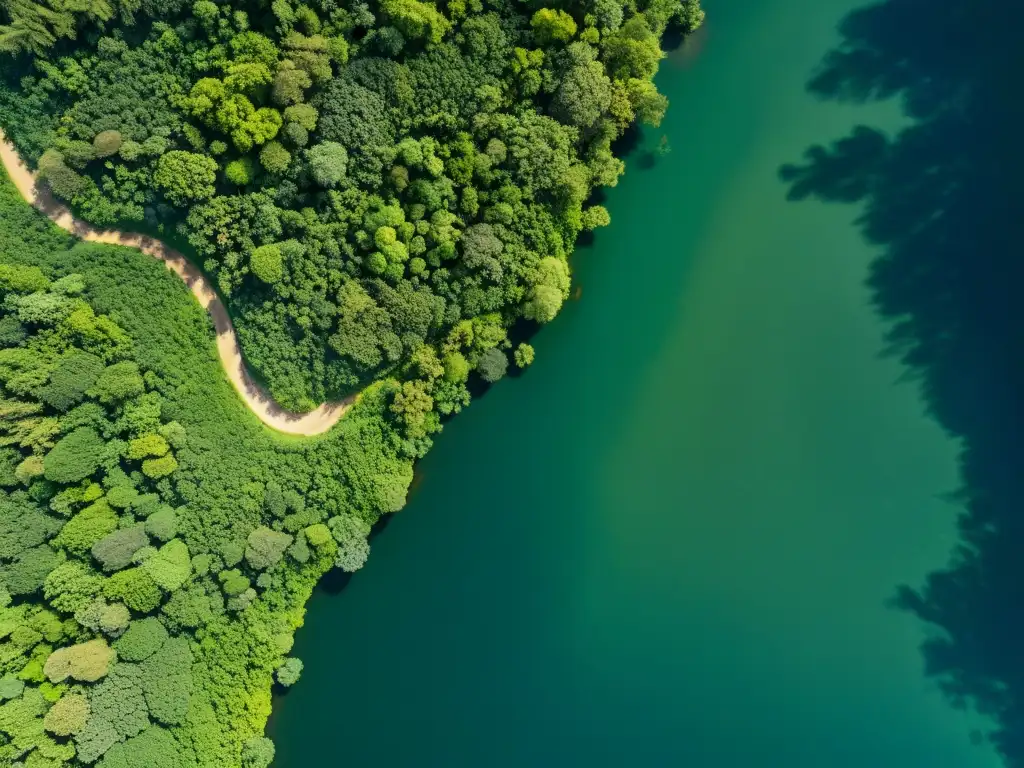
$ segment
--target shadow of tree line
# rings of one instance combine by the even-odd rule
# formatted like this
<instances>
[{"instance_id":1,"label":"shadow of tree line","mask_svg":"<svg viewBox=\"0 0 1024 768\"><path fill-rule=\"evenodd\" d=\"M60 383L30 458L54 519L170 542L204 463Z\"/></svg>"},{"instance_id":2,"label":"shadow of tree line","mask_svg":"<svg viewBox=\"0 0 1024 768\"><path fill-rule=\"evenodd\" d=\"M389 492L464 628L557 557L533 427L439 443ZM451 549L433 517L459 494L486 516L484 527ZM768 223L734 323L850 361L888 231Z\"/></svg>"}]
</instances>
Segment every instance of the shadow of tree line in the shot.
<instances>
[{"instance_id":1,"label":"shadow of tree line","mask_svg":"<svg viewBox=\"0 0 1024 768\"><path fill-rule=\"evenodd\" d=\"M867 277L873 303L887 323L886 351L899 357L919 381L929 412L961 443L959 540L947 566L930 574L921 588L900 587L894 603L927 623L932 630L922 647L926 669L956 706L974 708L992 718L991 742L1009 767L1024 766L1024 308L1024 210L1018 184L1024 179L1024 101L1019 79L1024 73L1024 44L1020 42L1024 5L1003 0L891 0L852 11L840 25L841 43L828 54L807 87L820 98L859 103L898 96L910 125L893 136L863 125L828 146L812 146L801 161L779 169L793 201L811 197L862 206L857 222L867 240L882 248Z\"/></svg>"}]
</instances>

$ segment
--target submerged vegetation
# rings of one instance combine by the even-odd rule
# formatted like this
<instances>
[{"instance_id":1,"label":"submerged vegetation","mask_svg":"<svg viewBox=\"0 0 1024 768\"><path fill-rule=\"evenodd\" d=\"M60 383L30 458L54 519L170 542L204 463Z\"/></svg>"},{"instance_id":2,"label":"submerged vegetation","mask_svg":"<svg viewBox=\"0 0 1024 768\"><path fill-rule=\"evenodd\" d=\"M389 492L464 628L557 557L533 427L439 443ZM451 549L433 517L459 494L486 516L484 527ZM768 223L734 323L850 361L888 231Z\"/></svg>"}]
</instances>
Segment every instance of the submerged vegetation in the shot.
<instances>
[{"instance_id":1,"label":"submerged vegetation","mask_svg":"<svg viewBox=\"0 0 1024 768\"><path fill-rule=\"evenodd\" d=\"M312 588L329 568L355 571L367 560L371 525L403 505L415 460L427 451L442 419L469 404L471 386L491 384L535 358L518 327L551 321L569 293L568 257L579 233L609 223L607 210L587 203L594 187L614 184L623 168L611 145L635 119L657 124L667 104L652 84L668 24L691 30L703 17L696 0L591 0L552 7L501 0L389 0L340 6L331 0L264 4L134 0L87 2L0 0L0 125L57 196L94 225L144 228L186 250L216 283L232 314L246 359L281 405L298 411L362 388L360 400L329 434L304 441L266 431L238 399L221 372L208 319L175 275L134 250L75 242L25 205L8 182L0 183L0 743L0 764L44 768L66 765L266 768L274 747L263 735L273 685L291 686L303 667L288 653Z\"/></svg>"}]
</instances>

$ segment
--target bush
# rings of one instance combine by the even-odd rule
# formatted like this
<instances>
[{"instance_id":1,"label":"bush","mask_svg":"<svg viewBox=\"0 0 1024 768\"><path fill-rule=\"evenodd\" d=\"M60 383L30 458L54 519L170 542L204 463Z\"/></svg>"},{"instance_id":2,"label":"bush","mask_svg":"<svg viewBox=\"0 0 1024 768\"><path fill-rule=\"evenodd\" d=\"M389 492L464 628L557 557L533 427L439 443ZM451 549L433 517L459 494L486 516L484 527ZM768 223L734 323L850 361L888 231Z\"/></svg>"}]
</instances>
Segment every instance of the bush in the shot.
<instances>
[{"instance_id":1,"label":"bush","mask_svg":"<svg viewBox=\"0 0 1024 768\"><path fill-rule=\"evenodd\" d=\"M113 636L118 636L128 627L130 619L130 613L125 605L116 602L115 604L105 605L101 608L99 615L99 625L101 630L106 634Z\"/></svg>"},{"instance_id":2,"label":"bush","mask_svg":"<svg viewBox=\"0 0 1024 768\"><path fill-rule=\"evenodd\" d=\"M3 582L10 595L15 596L33 594L41 588L48 573L54 569L60 562L62 558L49 546L44 544L23 551L13 562L2 569Z\"/></svg>"},{"instance_id":3,"label":"bush","mask_svg":"<svg viewBox=\"0 0 1024 768\"><path fill-rule=\"evenodd\" d=\"M33 455L24 459L15 469L14 473L17 480L24 485L28 486L34 478L42 476L45 470L43 462L43 458L37 455Z\"/></svg>"},{"instance_id":4,"label":"bush","mask_svg":"<svg viewBox=\"0 0 1024 768\"><path fill-rule=\"evenodd\" d=\"M533 347L526 343L519 344L514 353L514 361L518 368L525 368L534 362L535 352Z\"/></svg>"},{"instance_id":5,"label":"bush","mask_svg":"<svg viewBox=\"0 0 1024 768\"><path fill-rule=\"evenodd\" d=\"M0 287L4 292L25 293L33 293L46 290L50 285L50 281L39 267L0 263Z\"/></svg>"},{"instance_id":6,"label":"bush","mask_svg":"<svg viewBox=\"0 0 1024 768\"><path fill-rule=\"evenodd\" d=\"M458 383L464 383L468 378L470 370L469 364L465 357L459 352L453 352L445 357L444 362L444 378L448 381Z\"/></svg>"},{"instance_id":7,"label":"bush","mask_svg":"<svg viewBox=\"0 0 1024 768\"><path fill-rule=\"evenodd\" d=\"M137 489L130 485L116 485L108 490L106 497L106 502L116 509L126 509L134 506L140 500L140 495Z\"/></svg>"},{"instance_id":8,"label":"bush","mask_svg":"<svg viewBox=\"0 0 1024 768\"><path fill-rule=\"evenodd\" d=\"M82 510L72 517L53 540L53 545L76 555L84 555L99 541L116 530L118 522L116 514L105 499L101 499Z\"/></svg>"},{"instance_id":9,"label":"bush","mask_svg":"<svg viewBox=\"0 0 1024 768\"><path fill-rule=\"evenodd\" d=\"M160 457L166 455L170 447L166 439L158 434L150 433L134 439L129 442L126 458L137 460L152 457Z\"/></svg>"},{"instance_id":10,"label":"bush","mask_svg":"<svg viewBox=\"0 0 1024 768\"><path fill-rule=\"evenodd\" d=\"M161 591L147 571L140 567L135 567L116 572L106 581L103 588L104 594L109 599L122 601L127 607L138 613L145 614L154 611L160 604L162 597Z\"/></svg>"},{"instance_id":11,"label":"bush","mask_svg":"<svg viewBox=\"0 0 1024 768\"><path fill-rule=\"evenodd\" d=\"M96 768L138 768L142 766L149 768L186 768L190 764L184 758L182 747L168 730L153 725L140 734L124 742L113 745Z\"/></svg>"},{"instance_id":12,"label":"bush","mask_svg":"<svg viewBox=\"0 0 1024 768\"><path fill-rule=\"evenodd\" d=\"M181 587L191 573L191 562L188 549L184 542L179 539L173 539L160 548L157 553L143 562L142 567L157 585L166 591L171 592Z\"/></svg>"},{"instance_id":13,"label":"bush","mask_svg":"<svg viewBox=\"0 0 1024 768\"><path fill-rule=\"evenodd\" d=\"M275 749L272 741L265 737L253 737L244 744L241 755L242 763L243 768L268 768L273 761L275 754Z\"/></svg>"},{"instance_id":14,"label":"bush","mask_svg":"<svg viewBox=\"0 0 1024 768\"><path fill-rule=\"evenodd\" d=\"M248 578L235 568L229 570L221 571L218 575L219 580L221 581L224 594L230 597L236 597L240 595L250 588L251 584Z\"/></svg>"},{"instance_id":15,"label":"bush","mask_svg":"<svg viewBox=\"0 0 1024 768\"><path fill-rule=\"evenodd\" d=\"M6 675L0 679L0 702L16 698L21 695L25 688L24 682L10 675Z\"/></svg>"},{"instance_id":16,"label":"bush","mask_svg":"<svg viewBox=\"0 0 1024 768\"><path fill-rule=\"evenodd\" d=\"M55 195L62 199L71 201L83 194L92 187L92 182L65 164L63 156L55 150L46 151L40 158L38 164L39 178L47 183Z\"/></svg>"},{"instance_id":17,"label":"bush","mask_svg":"<svg viewBox=\"0 0 1024 768\"><path fill-rule=\"evenodd\" d=\"M371 528L363 521L350 514L343 513L330 519L327 524L334 539L338 546L335 565L347 572L353 572L360 569L365 563L368 558L370 549L367 539Z\"/></svg>"},{"instance_id":18,"label":"bush","mask_svg":"<svg viewBox=\"0 0 1024 768\"><path fill-rule=\"evenodd\" d=\"M296 683L300 678L303 667L303 662L299 658L290 657L285 659L281 665L275 672L278 683L285 687L289 687Z\"/></svg>"},{"instance_id":19,"label":"bush","mask_svg":"<svg viewBox=\"0 0 1024 768\"><path fill-rule=\"evenodd\" d=\"M595 205L583 211L582 216L582 224L585 230L592 230L601 227L608 226L611 222L610 216L606 208L599 205Z\"/></svg>"},{"instance_id":20,"label":"bush","mask_svg":"<svg viewBox=\"0 0 1024 768\"><path fill-rule=\"evenodd\" d=\"M547 8L542 8L535 12L531 20L531 24L539 41L543 44L568 41L576 34L577 26L573 18L565 11Z\"/></svg>"},{"instance_id":21,"label":"bush","mask_svg":"<svg viewBox=\"0 0 1024 768\"><path fill-rule=\"evenodd\" d=\"M206 156L178 150L174 150L160 156L153 178L154 184L163 191L166 196L173 204L180 205L206 200L213 196L215 187L217 164L213 159Z\"/></svg>"},{"instance_id":22,"label":"bush","mask_svg":"<svg viewBox=\"0 0 1024 768\"><path fill-rule=\"evenodd\" d=\"M177 527L176 514L173 508L166 506L162 506L148 517L145 522L145 531L150 535L162 541L168 541L173 538L177 533Z\"/></svg>"}]
</instances>

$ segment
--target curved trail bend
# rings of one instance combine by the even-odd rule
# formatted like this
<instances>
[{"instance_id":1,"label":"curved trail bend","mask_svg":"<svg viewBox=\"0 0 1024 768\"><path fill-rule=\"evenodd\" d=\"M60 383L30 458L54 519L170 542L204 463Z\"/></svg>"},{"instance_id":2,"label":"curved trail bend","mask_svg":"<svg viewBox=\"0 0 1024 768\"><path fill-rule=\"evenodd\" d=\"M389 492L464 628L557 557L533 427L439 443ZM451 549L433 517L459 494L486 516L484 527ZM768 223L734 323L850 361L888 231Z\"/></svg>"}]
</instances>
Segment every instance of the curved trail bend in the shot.
<instances>
[{"instance_id":1,"label":"curved trail bend","mask_svg":"<svg viewBox=\"0 0 1024 768\"><path fill-rule=\"evenodd\" d=\"M209 313L215 328L218 353L227 376L251 411L266 425L282 432L308 436L326 432L342 417L354 401L356 394L338 402L329 402L308 413L294 413L281 408L258 383L254 381L244 364L236 334L225 306L197 267L188 261L184 255L154 238L145 235L115 230L100 230L74 217L68 208L55 200L48 190L37 185L35 174L28 168L0 130L0 157L6 170L23 198L58 226L85 241L131 247L160 260L184 281L200 304Z\"/></svg>"}]
</instances>

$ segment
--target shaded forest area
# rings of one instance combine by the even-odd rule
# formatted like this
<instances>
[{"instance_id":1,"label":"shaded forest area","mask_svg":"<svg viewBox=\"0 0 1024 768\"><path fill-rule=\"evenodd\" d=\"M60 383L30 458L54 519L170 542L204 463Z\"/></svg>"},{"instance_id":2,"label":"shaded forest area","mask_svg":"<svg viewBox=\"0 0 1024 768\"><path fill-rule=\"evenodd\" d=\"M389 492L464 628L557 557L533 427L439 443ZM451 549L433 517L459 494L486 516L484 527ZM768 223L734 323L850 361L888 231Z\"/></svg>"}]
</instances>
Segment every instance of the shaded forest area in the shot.
<instances>
[{"instance_id":1,"label":"shaded forest area","mask_svg":"<svg viewBox=\"0 0 1024 768\"><path fill-rule=\"evenodd\" d=\"M809 198L862 205L858 224L868 241L882 249L867 278L875 308L888 323L887 352L897 356L919 380L930 412L962 444L959 532L961 538L946 567L931 573L921 588L900 587L895 604L919 617L933 629L923 647L926 669L956 706L973 708L993 718L991 741L1008 766L1024 766L1024 621L1016 614L1024 598L1024 517L1020 514L1024 456L1019 439L1024 423L1024 307L1019 294L1024 270L1019 254L1022 222L1016 184L1024 175L1024 153L1019 136L1022 112L1017 75L1024 70L1024 49L1018 40L1024 7L995 0L932 2L922 0L893 0L852 11L841 24L842 43L826 57L808 88L820 98L854 103L898 97L911 124L894 136L864 125L828 146L810 147L802 161L781 168L792 200Z\"/></svg>"}]
</instances>

